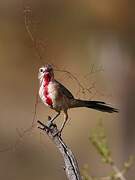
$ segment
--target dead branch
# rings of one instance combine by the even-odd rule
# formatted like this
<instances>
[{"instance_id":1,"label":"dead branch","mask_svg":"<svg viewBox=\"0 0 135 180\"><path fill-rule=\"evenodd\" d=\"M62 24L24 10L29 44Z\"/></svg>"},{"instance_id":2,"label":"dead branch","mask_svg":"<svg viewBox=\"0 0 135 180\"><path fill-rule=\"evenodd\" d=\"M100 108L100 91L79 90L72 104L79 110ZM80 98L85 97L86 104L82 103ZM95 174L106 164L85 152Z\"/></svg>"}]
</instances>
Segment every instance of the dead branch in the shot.
<instances>
[{"instance_id":1,"label":"dead branch","mask_svg":"<svg viewBox=\"0 0 135 180\"><path fill-rule=\"evenodd\" d=\"M47 125L46 125L39 121L37 122L43 127L37 127L39 128L45 132L58 149L62 156L65 163L65 168L64 168L66 172L66 175L69 180L80 180L82 179L80 174L77 162L75 157L72 152L63 141L62 137L58 135L58 130L56 125L50 122L50 117L48 117L48 120Z\"/></svg>"}]
</instances>

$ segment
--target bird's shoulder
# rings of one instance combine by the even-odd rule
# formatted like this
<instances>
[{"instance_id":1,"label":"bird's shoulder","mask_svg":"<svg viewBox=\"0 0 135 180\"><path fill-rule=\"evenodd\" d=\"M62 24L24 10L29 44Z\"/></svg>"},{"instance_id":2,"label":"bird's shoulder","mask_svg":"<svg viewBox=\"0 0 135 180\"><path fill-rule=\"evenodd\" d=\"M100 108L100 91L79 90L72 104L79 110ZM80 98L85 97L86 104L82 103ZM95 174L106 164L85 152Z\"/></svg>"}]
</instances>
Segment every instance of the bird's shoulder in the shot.
<instances>
[{"instance_id":1,"label":"bird's shoulder","mask_svg":"<svg viewBox=\"0 0 135 180\"><path fill-rule=\"evenodd\" d=\"M68 97L68 98L73 99L74 97L70 91L63 85L59 82L55 80L55 82L58 86L59 91L61 91L61 93Z\"/></svg>"}]
</instances>

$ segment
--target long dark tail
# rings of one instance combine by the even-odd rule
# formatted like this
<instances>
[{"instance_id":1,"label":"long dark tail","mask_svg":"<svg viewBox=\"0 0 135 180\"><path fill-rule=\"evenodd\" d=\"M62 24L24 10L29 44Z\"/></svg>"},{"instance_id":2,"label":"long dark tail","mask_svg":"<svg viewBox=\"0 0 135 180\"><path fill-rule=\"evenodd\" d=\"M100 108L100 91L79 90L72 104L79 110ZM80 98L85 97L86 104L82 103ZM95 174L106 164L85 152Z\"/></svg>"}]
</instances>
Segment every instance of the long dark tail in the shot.
<instances>
[{"instance_id":1,"label":"long dark tail","mask_svg":"<svg viewBox=\"0 0 135 180\"><path fill-rule=\"evenodd\" d=\"M100 101L88 101L75 99L71 101L71 103L70 108L81 107L85 107L94 109L99 111L111 113L116 112L118 112L118 109L116 109L108 105L104 102Z\"/></svg>"}]
</instances>

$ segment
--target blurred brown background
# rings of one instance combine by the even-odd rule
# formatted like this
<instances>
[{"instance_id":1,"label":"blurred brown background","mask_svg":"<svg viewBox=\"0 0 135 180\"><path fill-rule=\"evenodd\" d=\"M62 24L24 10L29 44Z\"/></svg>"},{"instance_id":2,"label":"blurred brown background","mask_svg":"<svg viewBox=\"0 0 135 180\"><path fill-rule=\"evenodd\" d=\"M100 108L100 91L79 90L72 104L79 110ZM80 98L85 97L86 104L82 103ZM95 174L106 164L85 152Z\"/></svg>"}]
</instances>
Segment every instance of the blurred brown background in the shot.
<instances>
[{"instance_id":1,"label":"blurred brown background","mask_svg":"<svg viewBox=\"0 0 135 180\"><path fill-rule=\"evenodd\" d=\"M38 86L37 74L38 68L46 62L51 62L60 69L65 69L76 75L85 87L90 87L92 82L96 82L95 86L91 94L87 94L85 97L81 93L79 97L86 98L94 97L93 99L103 100L114 105L120 109L120 113L111 115L106 114L87 109L74 109L70 111L70 115L71 119L64 130L64 139L74 152L78 160L80 168L81 169L86 162L90 166L91 174L99 176L106 175L111 169L107 166L101 163L99 156L88 140L91 131L99 120L102 119L107 130L110 146L113 153L113 157L118 167L121 168L124 161L131 155L135 153L135 63L134 58L135 38L134 1L130 0L105 0L101 1L93 0L63 0L37 0L26 1L14 0L0 0L0 83L1 81L0 92L1 99L0 108L0 150L13 145L18 137L17 129L22 131L30 126L33 118L34 112L35 97ZM61 157L56 149L46 136L41 135L39 129L35 128L32 132L24 137L21 144L13 151L0 152L0 179L7 180L43 180L66 179L63 168L63 162ZM44 60L39 60L32 43L24 26L24 17L23 8L28 5L32 10L32 30L35 36L47 44L46 49L40 48L40 52ZM76 83L65 75L57 72L56 77L70 89L75 94L78 88ZM39 103L37 110L37 118L41 120L46 120L47 116L54 114L51 110ZM93 74L89 74L93 63L96 70L101 67L105 70ZM134 166L127 175L127 179L133 180L135 175L134 170ZM62 116L56 121L60 124Z\"/></svg>"}]
</instances>

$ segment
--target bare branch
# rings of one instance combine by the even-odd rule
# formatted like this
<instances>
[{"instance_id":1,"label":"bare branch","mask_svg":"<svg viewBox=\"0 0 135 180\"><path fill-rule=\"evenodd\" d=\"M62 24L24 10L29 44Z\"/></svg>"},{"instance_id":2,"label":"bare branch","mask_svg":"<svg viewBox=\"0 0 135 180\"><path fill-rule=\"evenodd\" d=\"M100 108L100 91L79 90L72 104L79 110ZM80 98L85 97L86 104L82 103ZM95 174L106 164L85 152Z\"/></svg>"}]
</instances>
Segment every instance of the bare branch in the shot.
<instances>
[{"instance_id":1,"label":"bare branch","mask_svg":"<svg viewBox=\"0 0 135 180\"><path fill-rule=\"evenodd\" d=\"M67 178L70 180L80 180L82 179L80 174L77 162L75 157L72 152L67 146L64 142L62 138L58 134L58 130L56 125L50 122L50 118L48 118L48 120L47 125L46 125L39 121L37 122L43 127L38 127L42 130L48 135L51 140L55 145L58 149L62 156L65 163L65 168L64 168L66 172Z\"/></svg>"}]
</instances>

